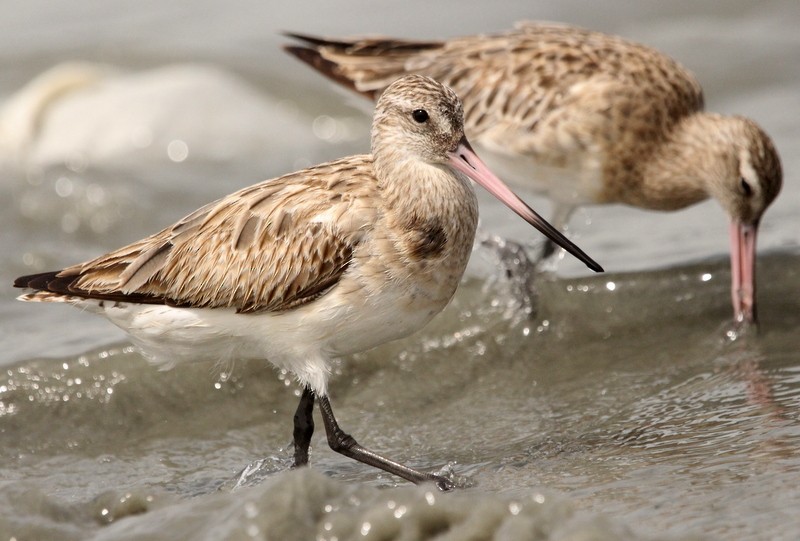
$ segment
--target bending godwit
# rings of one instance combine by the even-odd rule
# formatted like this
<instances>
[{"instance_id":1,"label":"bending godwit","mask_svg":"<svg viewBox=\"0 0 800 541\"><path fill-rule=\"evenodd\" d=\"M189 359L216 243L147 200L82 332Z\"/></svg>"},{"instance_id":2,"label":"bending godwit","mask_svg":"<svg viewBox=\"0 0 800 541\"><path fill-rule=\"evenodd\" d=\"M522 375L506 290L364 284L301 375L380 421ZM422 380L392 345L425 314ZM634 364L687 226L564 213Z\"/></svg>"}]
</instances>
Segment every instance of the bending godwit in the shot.
<instances>
[{"instance_id":1,"label":"bending godwit","mask_svg":"<svg viewBox=\"0 0 800 541\"><path fill-rule=\"evenodd\" d=\"M603 270L510 191L475 155L463 133L463 105L452 90L424 76L406 76L389 86L377 103L372 130L372 154L345 158L257 184L206 205L163 231L93 260L58 271L20 277L14 286L34 289L19 298L26 301L63 302L102 314L127 332L153 361L165 363L230 357L264 359L294 374L304 390L294 421L295 465L306 465L313 428L312 409L317 399L331 449L414 482L433 481L442 489L452 486L446 478L408 468L362 447L338 426L327 393L331 359L367 349L419 330L451 300L464 270L472 248L478 215L476 198L469 177L479 183L533 225L595 270Z\"/></svg>"},{"instance_id":2,"label":"bending godwit","mask_svg":"<svg viewBox=\"0 0 800 541\"><path fill-rule=\"evenodd\" d=\"M694 77L676 61L649 47L614 36L557 24L519 23L514 31L496 35L479 35L440 41L411 41L378 38L343 40L288 34L308 44L284 49L342 85L374 100L393 79L410 72L430 76L453 88L464 102L466 135L480 148L488 163L510 182L546 193L554 202L553 225L562 230L576 205L620 203L653 210L676 210L713 196L730 216L732 299L736 321L756 321L755 270L756 235L761 217L781 189L782 175L779 157L769 136L749 118L704 113L702 89Z\"/></svg>"}]
</instances>

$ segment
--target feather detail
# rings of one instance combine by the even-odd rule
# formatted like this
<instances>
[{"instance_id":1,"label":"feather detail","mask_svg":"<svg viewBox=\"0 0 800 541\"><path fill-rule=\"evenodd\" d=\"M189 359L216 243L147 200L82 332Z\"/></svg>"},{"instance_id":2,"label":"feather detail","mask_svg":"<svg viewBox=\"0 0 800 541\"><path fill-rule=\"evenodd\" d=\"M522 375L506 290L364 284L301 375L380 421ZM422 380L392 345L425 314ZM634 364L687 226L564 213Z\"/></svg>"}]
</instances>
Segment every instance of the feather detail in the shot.
<instances>
[{"instance_id":1,"label":"feather detail","mask_svg":"<svg viewBox=\"0 0 800 541\"><path fill-rule=\"evenodd\" d=\"M376 206L372 200L378 195L377 184L372 177L372 162L370 156L354 156L274 179L246 188L202 208L159 233L86 263L67 268L62 271L19 278L14 285L80 297L195 307L228 307L244 313L288 310L312 301L338 283L352 261L354 251L374 220Z\"/></svg>"}]
</instances>

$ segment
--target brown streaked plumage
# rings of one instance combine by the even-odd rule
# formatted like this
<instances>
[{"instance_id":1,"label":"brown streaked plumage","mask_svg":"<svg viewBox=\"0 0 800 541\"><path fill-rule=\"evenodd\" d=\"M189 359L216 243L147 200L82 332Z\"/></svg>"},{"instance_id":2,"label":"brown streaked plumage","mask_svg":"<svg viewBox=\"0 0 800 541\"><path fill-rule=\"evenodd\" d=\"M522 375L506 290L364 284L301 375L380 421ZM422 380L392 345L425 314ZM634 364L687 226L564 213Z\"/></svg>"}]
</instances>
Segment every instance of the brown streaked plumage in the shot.
<instances>
[{"instance_id":1,"label":"brown streaked plumage","mask_svg":"<svg viewBox=\"0 0 800 541\"><path fill-rule=\"evenodd\" d=\"M13 285L34 290L19 297L27 301L65 302L100 313L128 332L149 357L164 363L233 357L264 359L293 373L305 389L295 417L295 465L306 465L313 427L312 408L317 399L332 449L415 482L432 481L445 490L453 485L445 478L407 468L361 447L338 427L327 396L331 358L365 350L419 330L450 301L464 272L473 243L479 213L470 177L487 188L517 213L597 271L603 269L537 215L496 178L475 155L463 134L463 107L454 92L426 76L406 76L391 85L377 103L372 132L372 154L345 158L250 186L199 209L163 231L88 262L58 271L20 277Z\"/></svg>"},{"instance_id":2,"label":"brown streaked plumage","mask_svg":"<svg viewBox=\"0 0 800 541\"><path fill-rule=\"evenodd\" d=\"M782 179L780 160L771 139L754 121L738 116L724 116L703 112L703 92L695 77L674 60L652 48L617 37L570 26L547 23L521 23L507 33L418 42L378 38L331 40L299 34L288 35L305 42L307 46L285 46L287 51L339 83L374 100L393 78L410 73L428 75L453 88L464 102L466 135L479 147L490 165L509 181L547 194L555 202L553 225L562 229L577 205L620 203L653 210L676 210L713 196L731 217L732 295L736 320L755 321L755 238L759 220L780 190Z\"/></svg>"},{"instance_id":3,"label":"brown streaked plumage","mask_svg":"<svg viewBox=\"0 0 800 541\"><path fill-rule=\"evenodd\" d=\"M354 156L251 186L203 207L175 224L150 237L90 261L64 269L47 284L47 291L69 295L129 302L165 304L198 308L230 308L240 313L275 312L308 302L321 292L338 282L350 264L363 234L361 230L375 219L378 194L370 156ZM330 214L330 220L315 220L322 213Z\"/></svg>"}]
</instances>

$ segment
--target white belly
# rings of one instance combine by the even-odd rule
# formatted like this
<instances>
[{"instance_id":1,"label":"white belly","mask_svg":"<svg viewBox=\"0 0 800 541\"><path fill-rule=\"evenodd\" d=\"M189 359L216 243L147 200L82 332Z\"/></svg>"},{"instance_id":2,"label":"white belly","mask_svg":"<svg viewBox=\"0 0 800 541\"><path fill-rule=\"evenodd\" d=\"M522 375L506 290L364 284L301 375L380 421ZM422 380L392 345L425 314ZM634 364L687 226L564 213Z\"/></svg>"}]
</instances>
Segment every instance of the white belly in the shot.
<instances>
[{"instance_id":1,"label":"white belly","mask_svg":"<svg viewBox=\"0 0 800 541\"><path fill-rule=\"evenodd\" d=\"M382 343L406 336L423 327L445 305L411 298L399 290L384 291L379 295L363 295L359 289L345 294L337 287L316 301L289 311L273 313L237 314L234 309L181 308L155 304L135 304L73 299L74 304L105 316L116 325L126 331L148 359L166 369L180 363L209 360L220 361L251 359L270 361L274 366L294 373L301 384L311 386L320 394L326 394L331 359L372 348Z\"/></svg>"},{"instance_id":2,"label":"white belly","mask_svg":"<svg viewBox=\"0 0 800 541\"><path fill-rule=\"evenodd\" d=\"M558 167L537 162L532 156L511 153L490 145L475 143L479 146L480 155L492 170L516 189L525 192L533 192L546 196L556 203L572 206L595 204L602 189L602 173L601 164L589 155L576 155L571 163L563 167Z\"/></svg>"}]
</instances>

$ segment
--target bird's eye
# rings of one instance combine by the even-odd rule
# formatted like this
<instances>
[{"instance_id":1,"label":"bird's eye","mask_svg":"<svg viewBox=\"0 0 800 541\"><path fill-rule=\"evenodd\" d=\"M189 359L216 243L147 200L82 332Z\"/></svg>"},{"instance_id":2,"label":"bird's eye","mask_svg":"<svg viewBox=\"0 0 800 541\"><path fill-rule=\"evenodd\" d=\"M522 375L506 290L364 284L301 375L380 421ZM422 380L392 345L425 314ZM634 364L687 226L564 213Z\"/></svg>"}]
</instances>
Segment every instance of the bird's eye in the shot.
<instances>
[{"instance_id":1,"label":"bird's eye","mask_svg":"<svg viewBox=\"0 0 800 541\"><path fill-rule=\"evenodd\" d=\"M412 117L415 121L419 123L425 123L429 118L428 112L423 109L412 110Z\"/></svg>"},{"instance_id":2,"label":"bird's eye","mask_svg":"<svg viewBox=\"0 0 800 541\"><path fill-rule=\"evenodd\" d=\"M742 178L741 177L740 182L741 190L745 197L749 197L753 194L753 190L751 186L747 181L746 179Z\"/></svg>"}]
</instances>

